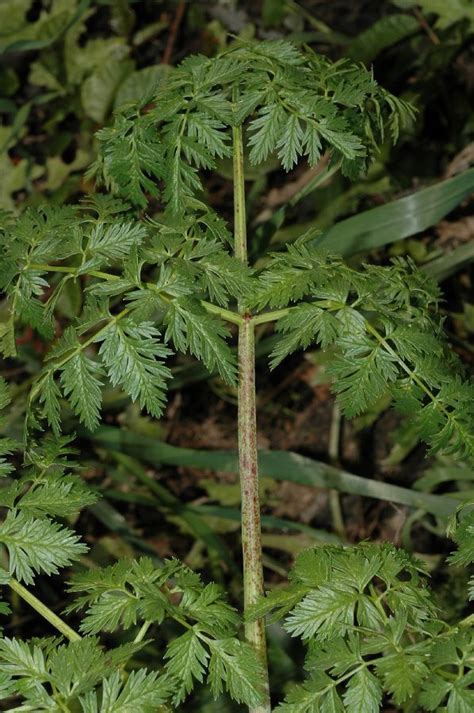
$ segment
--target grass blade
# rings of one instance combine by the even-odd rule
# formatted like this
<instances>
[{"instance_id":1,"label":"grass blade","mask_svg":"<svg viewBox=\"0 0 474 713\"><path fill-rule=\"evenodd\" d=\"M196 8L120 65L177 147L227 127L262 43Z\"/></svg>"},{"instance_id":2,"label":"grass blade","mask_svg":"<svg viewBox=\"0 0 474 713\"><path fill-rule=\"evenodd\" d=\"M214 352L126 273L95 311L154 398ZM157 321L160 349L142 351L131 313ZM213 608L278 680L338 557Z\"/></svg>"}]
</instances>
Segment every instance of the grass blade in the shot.
<instances>
[{"instance_id":1,"label":"grass blade","mask_svg":"<svg viewBox=\"0 0 474 713\"><path fill-rule=\"evenodd\" d=\"M363 212L339 222L314 241L320 246L332 252L348 256L358 252L365 251L403 239L423 231L435 224L451 211L467 196L474 190L474 169L469 169L463 173L405 197Z\"/></svg>"},{"instance_id":2,"label":"grass blade","mask_svg":"<svg viewBox=\"0 0 474 713\"><path fill-rule=\"evenodd\" d=\"M321 462L291 452L263 450L259 452L259 466L261 477L267 477L281 481L287 481L319 488L335 489L341 492L358 495L401 504L447 518L454 512L461 501L452 497L417 492L410 489L358 476ZM101 427L94 433L93 438L97 445L129 454L153 465L165 464L170 465L208 469L216 471L238 472L238 460L236 451L208 451L177 447L113 427Z\"/></svg>"},{"instance_id":3,"label":"grass blade","mask_svg":"<svg viewBox=\"0 0 474 713\"><path fill-rule=\"evenodd\" d=\"M474 259L474 240L461 245L449 252L421 266L423 270L439 282L443 281L468 264Z\"/></svg>"}]
</instances>

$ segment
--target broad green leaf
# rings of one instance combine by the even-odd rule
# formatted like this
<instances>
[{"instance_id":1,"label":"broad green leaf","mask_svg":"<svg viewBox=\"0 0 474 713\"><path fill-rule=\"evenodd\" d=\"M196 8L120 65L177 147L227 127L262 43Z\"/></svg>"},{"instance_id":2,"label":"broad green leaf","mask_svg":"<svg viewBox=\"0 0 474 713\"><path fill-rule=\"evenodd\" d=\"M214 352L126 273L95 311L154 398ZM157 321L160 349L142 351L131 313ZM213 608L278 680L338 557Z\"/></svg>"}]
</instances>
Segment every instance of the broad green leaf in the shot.
<instances>
[{"instance_id":1,"label":"broad green leaf","mask_svg":"<svg viewBox=\"0 0 474 713\"><path fill-rule=\"evenodd\" d=\"M32 0L2 0L0 3L0 37L7 36L14 33L22 28L26 23L26 14L32 4Z\"/></svg>"},{"instance_id":2,"label":"broad green leaf","mask_svg":"<svg viewBox=\"0 0 474 713\"><path fill-rule=\"evenodd\" d=\"M32 63L28 79L31 84L42 87L46 87L48 89L61 95L65 95L65 90L57 78L48 68L39 61Z\"/></svg>"},{"instance_id":3,"label":"broad green leaf","mask_svg":"<svg viewBox=\"0 0 474 713\"><path fill-rule=\"evenodd\" d=\"M44 169L37 165L31 175L28 172L28 161L25 159L21 159L16 163L12 162L7 152L3 150L0 156L0 172L2 179L0 186L0 208L11 210L15 208L15 203L11 195L24 188L27 183L30 176L36 180L44 173ZM2 143L2 133L0 130L0 147Z\"/></svg>"},{"instance_id":4,"label":"broad green leaf","mask_svg":"<svg viewBox=\"0 0 474 713\"><path fill-rule=\"evenodd\" d=\"M422 265L421 269L440 283L456 272L462 269L474 260L474 241L471 240L465 244L459 246L448 252L444 255L434 259Z\"/></svg>"},{"instance_id":5,"label":"broad green leaf","mask_svg":"<svg viewBox=\"0 0 474 713\"><path fill-rule=\"evenodd\" d=\"M434 225L458 205L474 188L474 168L454 177L418 191L411 195L361 213L336 224L314 242L318 247L347 256L385 245L419 233Z\"/></svg>"},{"instance_id":6,"label":"broad green leaf","mask_svg":"<svg viewBox=\"0 0 474 713\"><path fill-rule=\"evenodd\" d=\"M348 55L355 60L370 63L383 50L420 31L420 23L416 17L406 14L396 13L394 14L386 15L375 22L366 30L361 33L351 42L347 48Z\"/></svg>"},{"instance_id":7,"label":"broad green leaf","mask_svg":"<svg viewBox=\"0 0 474 713\"><path fill-rule=\"evenodd\" d=\"M91 4L91 0L81 0L78 5L71 3L67 11L60 2L57 9L53 6L49 13L41 13L40 17L34 23L27 23L22 26L16 25L15 32L7 35L5 39L0 38L0 52L18 52L44 49L51 45L64 33L77 22ZM11 0L3 0L3 3L9 7ZM12 0L18 4L19 0Z\"/></svg>"},{"instance_id":8,"label":"broad green leaf","mask_svg":"<svg viewBox=\"0 0 474 713\"><path fill-rule=\"evenodd\" d=\"M46 159L46 170L47 174L46 185L48 189L52 191L59 190L73 174L79 183L80 174L90 163L92 157L90 151L83 150L79 148L73 161L67 163L59 156L53 156Z\"/></svg>"},{"instance_id":9,"label":"broad green leaf","mask_svg":"<svg viewBox=\"0 0 474 713\"><path fill-rule=\"evenodd\" d=\"M416 5L421 7L422 11L426 13L433 13L439 16L435 25L441 28L445 28L457 22L464 20L469 20L471 27L474 26L474 7L471 0L392 0L393 3L404 9L411 8Z\"/></svg>"},{"instance_id":10,"label":"broad green leaf","mask_svg":"<svg viewBox=\"0 0 474 713\"><path fill-rule=\"evenodd\" d=\"M311 527L300 522L296 522L288 519L263 514L261 517L262 526L267 529L279 530L285 532L295 532L307 537L309 541L321 543L331 543L335 544L340 542L340 538L336 535L325 530ZM240 510L228 507L216 505L196 505L189 509L193 512L205 518L216 518L217 521L226 520L236 523L241 523L241 515ZM299 544L295 545L299 550Z\"/></svg>"},{"instance_id":11,"label":"broad green leaf","mask_svg":"<svg viewBox=\"0 0 474 713\"><path fill-rule=\"evenodd\" d=\"M111 56L106 64L99 67L86 79L81 88L81 100L86 114L100 124L104 122L113 104L114 97L120 84L133 70L134 66L133 62Z\"/></svg>"},{"instance_id":12,"label":"broad green leaf","mask_svg":"<svg viewBox=\"0 0 474 713\"><path fill-rule=\"evenodd\" d=\"M143 101L144 97L152 96L158 93L166 81L168 76L172 70L170 65L158 64L146 67L137 71L130 72L121 83L117 91L114 102L115 108L119 108L120 106L129 102L139 102Z\"/></svg>"}]
</instances>

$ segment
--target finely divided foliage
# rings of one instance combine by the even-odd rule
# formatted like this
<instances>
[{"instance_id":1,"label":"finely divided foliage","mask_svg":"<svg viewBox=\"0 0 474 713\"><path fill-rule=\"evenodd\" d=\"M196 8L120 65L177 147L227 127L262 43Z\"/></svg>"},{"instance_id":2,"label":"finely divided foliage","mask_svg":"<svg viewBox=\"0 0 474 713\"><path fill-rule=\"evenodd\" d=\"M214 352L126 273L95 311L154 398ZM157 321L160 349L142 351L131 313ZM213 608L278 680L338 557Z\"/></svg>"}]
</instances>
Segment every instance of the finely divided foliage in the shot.
<instances>
[{"instance_id":1,"label":"finely divided foliage","mask_svg":"<svg viewBox=\"0 0 474 713\"><path fill-rule=\"evenodd\" d=\"M257 44L243 44L213 60L200 56L188 58L174 72L157 96L153 97L154 107L141 112L135 108L122 112L113 127L98 133L103 152L90 171L117 193L138 206L145 207L147 203L145 192L150 192L150 179L163 179L163 197L171 214L179 215L195 206L195 194L201 187L199 168L213 168L217 159L232 155L228 127L246 123L251 162L257 164L276 151L285 169L290 169L304 155L313 166L327 149L348 174L357 175L364 169L383 137L387 124L395 140L400 126L413 118L413 110L409 105L388 94L378 86L370 72L343 60L335 64L311 52L302 53L286 42L277 41ZM142 106L146 106L151 98L145 96ZM154 183L151 195L158 194ZM152 133L153 139L145 140Z\"/></svg>"},{"instance_id":2,"label":"finely divided foliage","mask_svg":"<svg viewBox=\"0 0 474 713\"><path fill-rule=\"evenodd\" d=\"M349 417L360 414L388 396L411 420L433 450L474 459L472 390L446 344L437 312L438 289L411 265L397 260L387 267L350 268L338 258L322 253L308 235L268 259L262 269L252 269L232 256L232 237L223 219L203 202L203 173L232 155L232 128L243 127L250 162L258 164L274 153L288 171L302 158L314 166L324 154L350 178L363 172L388 132L396 140L400 126L414 118L411 106L380 89L369 71L343 60L335 63L282 41L236 45L218 58L190 57L171 73L157 94L120 111L113 125L98 132L100 154L90 172L112 195L95 195L77 206L28 209L18 218L5 218L0 226L4 252L0 270L0 287L8 298L8 316L0 326L1 349L6 358L17 357L16 334L31 327L43 341L52 343L27 398L25 467L16 478L7 457L21 448L9 438L0 443L1 505L5 514L0 527L1 581L17 588L34 582L36 574L52 575L79 558L88 549L63 521L97 499L72 470L69 440L61 436L63 419L72 413L90 431L99 426L104 387L118 387L154 418L162 414L171 373L166 361L173 351L190 353L232 387L239 379L230 326L258 316L259 322L275 322L279 339L271 357L272 368L296 350L315 344L331 352L328 370L342 411ZM67 645L50 639L30 643L6 638L0 641L1 696L21 695L25 702L19 710L57 710L96 713L155 710L165 702L177 709L200 683L216 697L226 691L233 700L255 708L264 699L262 667L251 648L237 637L240 620L215 584L204 585L196 574L174 560L159 567L146 558L74 576L69 592L77 597L66 613L83 612L80 630ZM439 620L418 564L393 548L364 545L356 549L309 551L298 559L289 589L271 592L253 608L253 615L283 618L286 631L308 643L308 681L292 690L277 710L299 713L339 711L378 712L384 692L399 706L417 696L425 710L472 710L472 632L467 626L454 630ZM118 672L142 646L146 631L167 621L176 634L153 671ZM135 642L104 653L96 634L141 628ZM457 563L473 561L471 516L459 525ZM84 298L68 310L64 306L80 284ZM0 406L8 406L8 388L1 382ZM71 322L60 334L57 310Z\"/></svg>"},{"instance_id":3,"label":"finely divided foliage","mask_svg":"<svg viewBox=\"0 0 474 713\"><path fill-rule=\"evenodd\" d=\"M311 713L315 711L338 711L378 713L384 691L390 695L395 704L402 707L416 695L423 711L469 711L474 704L474 693L472 689L474 637L470 626L451 627L437 618L438 614L424 580L422 564L391 545L362 544L355 549L331 547L303 552L297 559L289 587L281 592L277 590L257 604L247 615L251 618L274 612L273 619L283 619L284 628L293 636L301 636L308 644L306 663L308 678L303 684L295 686L276 710L287 713Z\"/></svg>"},{"instance_id":4,"label":"finely divided foliage","mask_svg":"<svg viewBox=\"0 0 474 713\"><path fill-rule=\"evenodd\" d=\"M220 309L239 302L253 309L290 307L276 327L283 335L271 358L274 367L291 351L316 343L335 352L330 369L342 410L349 416L358 415L390 392L395 405L418 421L420 434L434 449L473 456L472 391L460 381L458 366L447 368L446 349L434 313L437 290L413 268L400 262L388 268L369 267L358 273L303 240L271 258L264 270L257 274L229 255L230 236L222 220L199 200L201 187L200 169L214 167L216 159L231 155L230 127L245 122L251 162L259 162L275 151L288 170L302 155L314 164L325 150L349 173L361 172L383 138L387 123L396 139L399 123L412 119L412 109L378 87L370 72L344 61L334 64L311 53L302 54L286 42L239 46L213 61L201 56L189 58L178 67L150 105L145 97L146 112L135 106L119 114L113 127L98 132L102 149L93 171L111 190L139 207L145 207L147 194L163 200L166 211L157 219L138 222L125 202L99 195L77 208L28 210L16 221L4 226L6 252L1 283L10 298L10 318L2 328L4 354L14 355L14 324L28 323L49 339L53 335L55 306L70 280L88 279L83 312L54 345L31 393L31 421L45 419L57 435L60 429L61 400L66 399L82 423L92 430L99 424L103 387L107 381L122 388L154 417L162 414L169 371L164 363L170 347L193 354L231 385L236 384L236 362L228 343L229 332Z\"/></svg>"},{"instance_id":5,"label":"finely divided foliage","mask_svg":"<svg viewBox=\"0 0 474 713\"><path fill-rule=\"evenodd\" d=\"M80 630L84 637L77 636L66 645L52 639L36 640L31 643L9 638L0 639L1 684L0 695L2 699L19 694L25 699L21 710L70 711L152 711L170 699L177 706L192 690L196 681L206 681L215 695L226 689L235 701L253 705L261 701L261 666L250 646L237 638L240 619L236 611L225 602L219 588L213 584L204 585L197 574L173 559L159 568L150 559L122 560L108 568L88 571L75 576L68 589L78 597L67 611L85 611ZM79 476L68 473L67 468L74 465L68 438L47 438L41 446L31 443L27 456L27 465L19 477L0 489L0 504L7 513L0 527L0 546L8 553L8 567L0 569L0 581L4 584L19 582L32 585L37 574L53 574L77 559L88 549L72 531L56 519L76 514L79 509L95 502L96 495L85 487ZM183 632L163 652L162 671L138 670L125 679L116 671L144 646L141 640L104 652L95 634L162 624L166 620L174 621ZM1 444L3 453L15 451L19 445L6 441ZM7 403L6 384L0 382L2 403ZM9 613L7 604L0 601L0 613Z\"/></svg>"}]
</instances>

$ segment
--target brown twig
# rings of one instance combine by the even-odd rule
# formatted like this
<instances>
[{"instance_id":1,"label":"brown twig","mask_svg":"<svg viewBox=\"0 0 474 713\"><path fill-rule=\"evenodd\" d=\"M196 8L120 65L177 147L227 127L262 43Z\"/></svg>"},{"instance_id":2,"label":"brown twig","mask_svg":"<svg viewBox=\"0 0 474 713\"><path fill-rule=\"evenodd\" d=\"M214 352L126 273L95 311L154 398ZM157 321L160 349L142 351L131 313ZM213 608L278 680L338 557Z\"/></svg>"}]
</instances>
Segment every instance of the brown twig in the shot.
<instances>
[{"instance_id":1,"label":"brown twig","mask_svg":"<svg viewBox=\"0 0 474 713\"><path fill-rule=\"evenodd\" d=\"M166 46L163 54L162 63L165 64L170 64L179 28L185 13L185 0L179 0L173 21L171 24Z\"/></svg>"},{"instance_id":2,"label":"brown twig","mask_svg":"<svg viewBox=\"0 0 474 713\"><path fill-rule=\"evenodd\" d=\"M440 40L434 31L421 13L418 8L414 8L413 12L420 25L424 30L432 43L436 45L440 45Z\"/></svg>"}]
</instances>

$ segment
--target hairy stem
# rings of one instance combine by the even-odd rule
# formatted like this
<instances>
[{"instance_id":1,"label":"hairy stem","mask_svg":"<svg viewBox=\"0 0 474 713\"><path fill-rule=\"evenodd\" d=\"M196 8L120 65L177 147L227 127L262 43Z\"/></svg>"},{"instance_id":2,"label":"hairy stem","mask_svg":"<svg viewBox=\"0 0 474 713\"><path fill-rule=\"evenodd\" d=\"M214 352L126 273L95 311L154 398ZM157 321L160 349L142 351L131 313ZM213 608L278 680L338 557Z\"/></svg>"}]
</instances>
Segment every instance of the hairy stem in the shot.
<instances>
[{"instance_id":1,"label":"hairy stem","mask_svg":"<svg viewBox=\"0 0 474 713\"><path fill-rule=\"evenodd\" d=\"M65 637L71 641L79 641L82 637L75 631L34 595L30 592L20 583L15 578L10 578L8 583L11 588L46 620L53 626Z\"/></svg>"},{"instance_id":2,"label":"hairy stem","mask_svg":"<svg viewBox=\"0 0 474 713\"><path fill-rule=\"evenodd\" d=\"M245 193L243 153L242 130L240 126L233 129L233 159L234 203L234 249L236 257L246 263L248 260L246 222Z\"/></svg>"},{"instance_id":3,"label":"hairy stem","mask_svg":"<svg viewBox=\"0 0 474 713\"><path fill-rule=\"evenodd\" d=\"M243 321L239 328L238 360L239 364L238 409L238 433L239 467L241 490L241 514L244 594L244 608L245 612L264 593L261 534L257 442L256 421L255 354L254 325L250 314L242 314ZM247 248L242 130L236 126L233 130L234 203L234 236L236 257L247 263ZM247 641L252 645L261 661L265 677L263 703L248 709L253 713L268 713L271 709L268 677L265 628L263 618L245 624L245 633ZM244 311L243 306L239 304L240 312Z\"/></svg>"}]
</instances>

